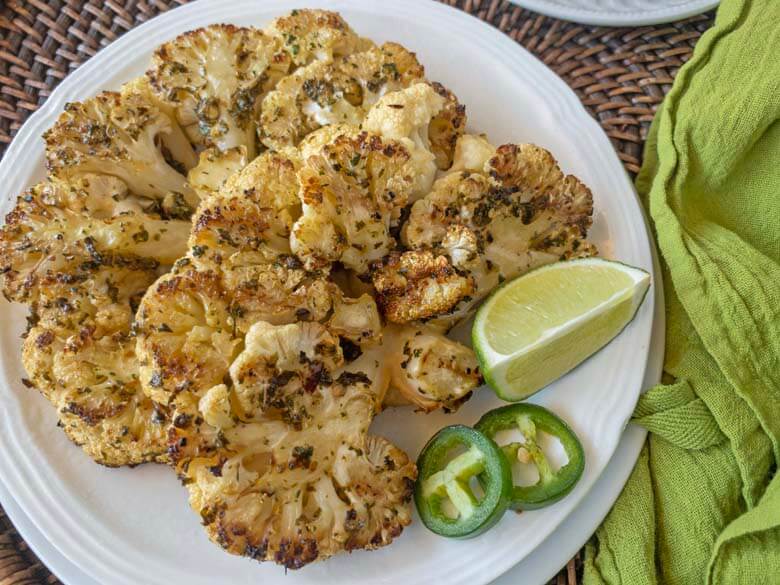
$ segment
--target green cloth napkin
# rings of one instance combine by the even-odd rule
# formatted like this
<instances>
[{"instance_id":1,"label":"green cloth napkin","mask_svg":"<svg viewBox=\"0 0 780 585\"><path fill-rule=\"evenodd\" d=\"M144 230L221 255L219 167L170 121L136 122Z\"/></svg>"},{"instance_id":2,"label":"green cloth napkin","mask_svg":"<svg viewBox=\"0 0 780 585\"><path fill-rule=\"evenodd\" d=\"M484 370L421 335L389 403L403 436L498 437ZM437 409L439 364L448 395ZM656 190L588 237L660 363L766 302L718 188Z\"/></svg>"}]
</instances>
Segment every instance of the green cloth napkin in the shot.
<instances>
[{"instance_id":1,"label":"green cloth napkin","mask_svg":"<svg viewBox=\"0 0 780 585\"><path fill-rule=\"evenodd\" d=\"M648 391L639 402L633 420L651 432L624 491L586 551L585 585L780 584L780 474L776 473L780 452L780 0L723 0L714 27L702 36L689 63L682 68L652 126L637 187L650 213L662 261L667 317L665 383Z\"/></svg>"}]
</instances>

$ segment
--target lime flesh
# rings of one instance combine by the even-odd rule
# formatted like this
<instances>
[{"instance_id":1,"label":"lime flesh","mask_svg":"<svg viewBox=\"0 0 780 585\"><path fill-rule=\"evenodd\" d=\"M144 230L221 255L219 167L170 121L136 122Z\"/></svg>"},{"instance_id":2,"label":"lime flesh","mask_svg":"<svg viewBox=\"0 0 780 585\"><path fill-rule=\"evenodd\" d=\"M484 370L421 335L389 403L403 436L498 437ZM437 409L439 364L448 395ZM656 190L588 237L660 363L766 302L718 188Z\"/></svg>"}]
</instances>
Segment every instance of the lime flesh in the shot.
<instances>
[{"instance_id":1,"label":"lime flesh","mask_svg":"<svg viewBox=\"0 0 780 585\"><path fill-rule=\"evenodd\" d=\"M495 292L478 311L472 333L473 343L485 379L501 398L511 401L522 400L563 375L608 343L630 322L641 304L650 284L650 277L646 272L620 263L594 258L589 258L545 266L509 282Z\"/></svg>"}]
</instances>

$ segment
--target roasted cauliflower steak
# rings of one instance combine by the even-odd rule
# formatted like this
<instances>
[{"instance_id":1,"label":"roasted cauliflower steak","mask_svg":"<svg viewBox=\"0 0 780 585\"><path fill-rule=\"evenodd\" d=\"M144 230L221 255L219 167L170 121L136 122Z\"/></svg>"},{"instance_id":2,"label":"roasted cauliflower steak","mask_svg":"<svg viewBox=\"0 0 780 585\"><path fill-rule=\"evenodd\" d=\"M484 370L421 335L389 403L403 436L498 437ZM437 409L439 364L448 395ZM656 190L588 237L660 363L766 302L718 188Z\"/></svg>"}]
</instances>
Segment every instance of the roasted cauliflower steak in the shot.
<instances>
[{"instance_id":1,"label":"roasted cauliflower steak","mask_svg":"<svg viewBox=\"0 0 780 585\"><path fill-rule=\"evenodd\" d=\"M478 302L502 281L513 278L538 266L559 260L594 255L597 249L585 239L592 220L593 205L590 190L574 176L565 176L550 153L536 145L509 145L499 146L479 171L466 170L474 161L455 161L454 165L465 170L449 173L437 181L429 194L414 204L400 235L407 251L388 257L373 267L373 281L382 313L392 322L424 321L431 326L446 330L468 315ZM478 160L493 150L469 137L472 145L459 151ZM436 270L410 271L405 267L429 264L435 259L438 263Z\"/></svg>"},{"instance_id":2,"label":"roasted cauliflower steak","mask_svg":"<svg viewBox=\"0 0 780 585\"><path fill-rule=\"evenodd\" d=\"M29 375L28 384L35 387L56 407L60 423L69 437L99 463L112 466L164 460L166 451L165 409L155 405L141 391L131 329L136 306L148 286L186 249L189 222L161 219L159 215L143 211L138 202L145 199L128 194L125 183L112 177L84 175L76 185L57 181L40 183L19 197L0 233L0 262L2 266L4 296L10 300L30 305L29 327L23 345L23 363Z\"/></svg>"},{"instance_id":3,"label":"roasted cauliflower steak","mask_svg":"<svg viewBox=\"0 0 780 585\"><path fill-rule=\"evenodd\" d=\"M244 349L230 366L228 385L218 384L197 400L187 390L178 400L181 404L190 398L191 414L178 414L179 422L171 431L172 456L190 494L190 504L198 512L211 539L230 552L259 560L272 560L292 570L344 551L376 548L389 544L411 520L411 498L416 469L405 454L386 440L369 434L368 427L379 406L371 380L375 359L366 366L346 365L338 338L324 325L310 321L277 326L261 321L253 324L246 336ZM203 444L201 426L215 424L212 443Z\"/></svg>"}]
</instances>

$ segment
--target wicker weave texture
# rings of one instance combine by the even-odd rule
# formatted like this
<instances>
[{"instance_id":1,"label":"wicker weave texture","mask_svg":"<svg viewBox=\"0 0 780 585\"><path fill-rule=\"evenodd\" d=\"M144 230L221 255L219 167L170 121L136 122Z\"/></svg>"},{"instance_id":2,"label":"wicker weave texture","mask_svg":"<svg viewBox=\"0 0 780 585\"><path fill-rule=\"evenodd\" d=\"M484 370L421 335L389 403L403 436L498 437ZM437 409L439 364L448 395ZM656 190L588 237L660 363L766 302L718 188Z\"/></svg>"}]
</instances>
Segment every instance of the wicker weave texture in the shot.
<instances>
[{"instance_id":1,"label":"wicker weave texture","mask_svg":"<svg viewBox=\"0 0 780 585\"><path fill-rule=\"evenodd\" d=\"M545 17L520 8L504 0L440 0L485 20L507 34L537 56L568 83L607 133L626 169L633 175L639 170L644 141L652 118L679 69L689 58L699 37L713 22L712 12L673 24L621 29L586 26ZM184 3L188 0L7 0L0 3L0 156L28 116L42 104L61 80L106 45L142 22ZM60 583L41 564L0 509L0 585L39 585ZM578 554L550 584L575 585L581 577L581 558Z\"/></svg>"}]
</instances>

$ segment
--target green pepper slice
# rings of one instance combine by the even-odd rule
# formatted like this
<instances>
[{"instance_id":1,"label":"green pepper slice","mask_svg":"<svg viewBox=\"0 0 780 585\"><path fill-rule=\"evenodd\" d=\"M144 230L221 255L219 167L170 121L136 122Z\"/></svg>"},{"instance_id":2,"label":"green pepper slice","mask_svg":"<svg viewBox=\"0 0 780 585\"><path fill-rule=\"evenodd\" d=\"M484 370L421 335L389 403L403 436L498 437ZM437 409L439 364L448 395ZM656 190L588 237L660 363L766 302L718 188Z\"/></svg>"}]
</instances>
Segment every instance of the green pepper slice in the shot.
<instances>
[{"instance_id":1,"label":"green pepper slice","mask_svg":"<svg viewBox=\"0 0 780 585\"><path fill-rule=\"evenodd\" d=\"M533 510L549 505L561 499L572 490L582 475L585 464L584 450L576 434L565 422L552 412L540 406L526 403L505 406L486 413L474 427L493 440L499 431L514 429L519 429L526 440L522 443L515 442L500 447L509 463L515 460L534 464L539 474L539 479L536 484L528 486L513 485L510 506L517 510ZM568 462L556 471L552 470L546 456L539 446L537 440L537 429L556 437L562 445L568 457Z\"/></svg>"},{"instance_id":2,"label":"green pepper slice","mask_svg":"<svg viewBox=\"0 0 780 585\"><path fill-rule=\"evenodd\" d=\"M422 521L430 530L440 535L453 538L470 538L478 535L495 525L507 509L512 488L511 467L495 442L476 430L462 425L454 425L443 428L429 440L418 458L418 480L415 486L415 502ZM472 490L470 480L476 476L484 494L479 499ZM455 518L445 513L442 505L447 498L456 512ZM447 458L452 449L466 447L465 451L448 461Z\"/></svg>"}]
</instances>

